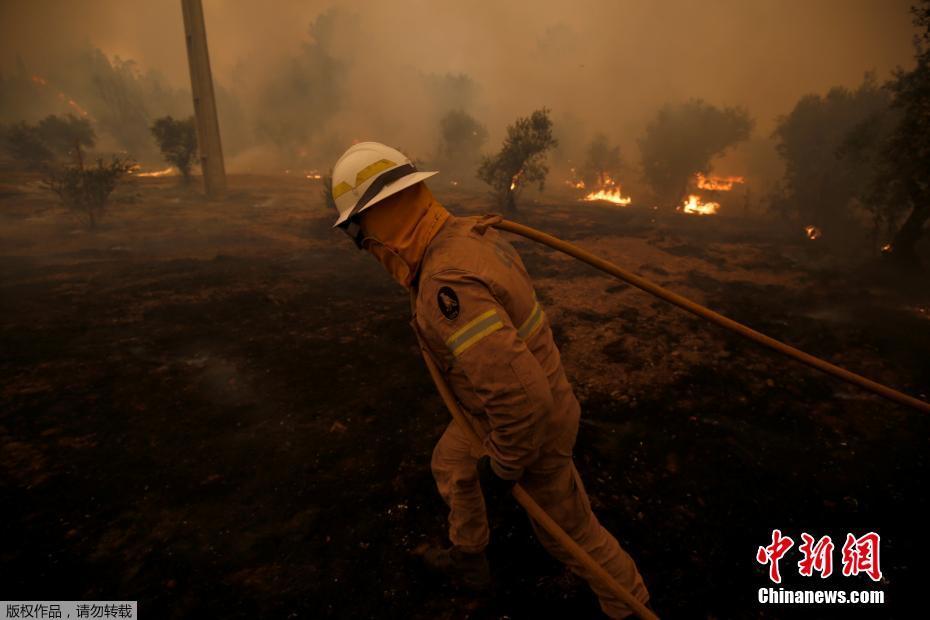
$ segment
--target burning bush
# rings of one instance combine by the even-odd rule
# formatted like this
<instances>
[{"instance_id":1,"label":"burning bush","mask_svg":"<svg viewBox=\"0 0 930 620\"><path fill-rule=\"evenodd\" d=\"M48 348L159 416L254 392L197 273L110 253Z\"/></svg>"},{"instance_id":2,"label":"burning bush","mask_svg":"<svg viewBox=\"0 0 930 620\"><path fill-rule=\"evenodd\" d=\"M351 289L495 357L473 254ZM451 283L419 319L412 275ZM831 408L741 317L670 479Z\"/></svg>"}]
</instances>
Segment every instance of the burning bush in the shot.
<instances>
[{"instance_id":1,"label":"burning bush","mask_svg":"<svg viewBox=\"0 0 930 620\"><path fill-rule=\"evenodd\" d=\"M80 153L78 153L79 164L47 168L43 181L44 185L58 196L64 206L84 217L90 229L94 229L106 211L110 195L122 177L131 171L135 164L131 160L114 156L110 162L105 164L102 159L98 158L95 167L86 168L81 161Z\"/></svg>"},{"instance_id":2,"label":"burning bush","mask_svg":"<svg viewBox=\"0 0 930 620\"><path fill-rule=\"evenodd\" d=\"M546 152L558 144L552 133L552 124L548 109L543 108L534 112L528 117L518 118L515 123L507 127L507 134L500 152L493 156L484 156L478 171L478 177L491 186L494 198L502 208L508 211L516 211L516 198L526 184L538 182L541 191L549 169L545 162Z\"/></svg>"},{"instance_id":3,"label":"burning bush","mask_svg":"<svg viewBox=\"0 0 930 620\"><path fill-rule=\"evenodd\" d=\"M606 135L598 133L587 148L586 159L582 171L582 178L586 187L603 186L607 184L607 180L619 176L619 170L622 164L619 146L610 146Z\"/></svg>"},{"instance_id":4,"label":"burning bush","mask_svg":"<svg viewBox=\"0 0 930 620\"><path fill-rule=\"evenodd\" d=\"M734 144L747 139L754 123L745 110L738 108L726 108L720 109L696 98L676 105L667 104L659 110L655 119L647 126L646 134L639 142L645 179L664 203L677 203L688 194L687 188L696 172L707 173L710 167L710 161Z\"/></svg>"},{"instance_id":5,"label":"burning bush","mask_svg":"<svg viewBox=\"0 0 930 620\"><path fill-rule=\"evenodd\" d=\"M50 115L35 125L19 122L4 129L2 142L4 149L14 160L29 169L40 170L58 160L76 157L79 149L93 147L96 140L96 135L88 120L70 115L63 117Z\"/></svg>"},{"instance_id":6,"label":"burning bush","mask_svg":"<svg viewBox=\"0 0 930 620\"><path fill-rule=\"evenodd\" d=\"M182 175L182 181L185 185L189 183L191 170L197 151L197 143L196 128L194 118L190 117L184 120L176 120L169 115L156 120L151 127L151 131L166 162L175 166Z\"/></svg>"}]
</instances>

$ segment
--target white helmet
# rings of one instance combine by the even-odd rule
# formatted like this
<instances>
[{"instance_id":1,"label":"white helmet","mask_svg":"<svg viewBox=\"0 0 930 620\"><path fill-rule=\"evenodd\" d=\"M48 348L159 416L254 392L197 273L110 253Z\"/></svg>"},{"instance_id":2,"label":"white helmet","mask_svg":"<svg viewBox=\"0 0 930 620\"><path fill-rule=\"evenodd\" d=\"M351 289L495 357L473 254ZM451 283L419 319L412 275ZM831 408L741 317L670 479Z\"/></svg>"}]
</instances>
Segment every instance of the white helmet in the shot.
<instances>
[{"instance_id":1,"label":"white helmet","mask_svg":"<svg viewBox=\"0 0 930 620\"><path fill-rule=\"evenodd\" d=\"M352 218L380 201L436 174L436 171L426 172L418 171L409 158L399 151L378 142L361 142L353 145L338 159L334 166L332 176L332 196L336 205L339 215L333 227L343 227L353 238L357 238L357 231L349 230L353 223Z\"/></svg>"}]
</instances>

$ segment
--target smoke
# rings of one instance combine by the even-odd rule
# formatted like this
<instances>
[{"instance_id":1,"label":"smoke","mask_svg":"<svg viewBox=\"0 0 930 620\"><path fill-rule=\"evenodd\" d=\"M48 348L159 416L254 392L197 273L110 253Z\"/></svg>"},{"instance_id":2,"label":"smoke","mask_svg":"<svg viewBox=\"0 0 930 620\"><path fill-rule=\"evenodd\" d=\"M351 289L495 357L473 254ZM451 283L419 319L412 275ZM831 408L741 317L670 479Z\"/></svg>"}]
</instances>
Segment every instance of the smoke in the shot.
<instances>
[{"instance_id":1,"label":"smoke","mask_svg":"<svg viewBox=\"0 0 930 620\"><path fill-rule=\"evenodd\" d=\"M203 1L224 146L231 170L277 170L294 166L326 168L353 140L375 139L396 145L418 160L429 160L436 154L441 116L453 109L465 110L488 128L487 151L497 147L512 119L549 106L560 146L552 159L565 167L579 162L589 141L599 132L620 146L624 162L639 161L637 142L660 106L698 97L713 105L745 107L756 122L753 137L719 163L726 173L777 176L770 138L777 117L788 112L803 94L824 92L833 85L857 85L869 69L883 81L895 66L912 64L911 33L907 0L725 1L710 3L687 0L664 3L629 1L439 2L422 0L325 2L278 0L272 3ZM32 101L25 80L38 74L84 107L115 145L147 155L150 139L137 128L164 114L184 117L192 112L180 7L177 2L38 0L0 5L1 121L15 121L66 111L57 97Z\"/></svg>"}]
</instances>

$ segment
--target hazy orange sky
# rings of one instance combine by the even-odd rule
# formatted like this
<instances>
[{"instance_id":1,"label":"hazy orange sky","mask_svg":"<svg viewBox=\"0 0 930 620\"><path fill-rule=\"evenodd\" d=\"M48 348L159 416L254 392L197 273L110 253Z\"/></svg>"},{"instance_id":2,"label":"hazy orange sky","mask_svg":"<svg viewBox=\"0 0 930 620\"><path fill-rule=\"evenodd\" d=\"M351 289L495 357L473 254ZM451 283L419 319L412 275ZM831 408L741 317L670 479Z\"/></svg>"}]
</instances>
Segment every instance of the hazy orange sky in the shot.
<instances>
[{"instance_id":1,"label":"hazy orange sky","mask_svg":"<svg viewBox=\"0 0 930 620\"><path fill-rule=\"evenodd\" d=\"M629 154L647 122L661 103L698 97L718 105L742 105L757 119L756 136L768 137L777 116L788 112L800 96L836 85L855 86L870 69L883 81L895 66L912 64L912 30L907 0L826 0L614 1L452 2L432 0L396 0L392 2L345 1L337 5L358 17L355 29L335 41L336 53L349 61L346 77L350 94L334 123L358 124L361 130L425 149L434 141L436 112L425 107L409 84L420 73L467 73L480 86L473 113L488 126L494 144L514 117L544 105L552 108L555 121L576 125L580 136L603 130ZM174 86L188 87L180 1L97 0L93 2L4 0L0 6L0 58L6 71L13 66L17 54L38 70L71 47L88 42L110 54L137 60L141 67L158 69ZM308 25L334 2L290 1L204 0L214 75L219 83L235 86L247 98L250 78L264 65L297 52L308 39Z\"/></svg>"}]
</instances>

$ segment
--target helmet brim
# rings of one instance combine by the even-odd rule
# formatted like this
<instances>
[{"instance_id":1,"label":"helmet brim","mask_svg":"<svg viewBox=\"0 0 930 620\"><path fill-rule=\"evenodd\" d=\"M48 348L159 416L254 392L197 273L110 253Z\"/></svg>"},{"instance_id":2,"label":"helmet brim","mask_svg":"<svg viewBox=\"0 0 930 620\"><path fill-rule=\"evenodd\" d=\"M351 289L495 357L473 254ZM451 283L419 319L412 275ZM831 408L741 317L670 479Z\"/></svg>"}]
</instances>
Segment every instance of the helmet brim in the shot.
<instances>
[{"instance_id":1,"label":"helmet brim","mask_svg":"<svg viewBox=\"0 0 930 620\"><path fill-rule=\"evenodd\" d=\"M364 204L342 214L331 227L335 228L338 227L350 219L384 199L432 176L438 174L438 171L418 171L400 178L393 182L386 185L374 196Z\"/></svg>"}]
</instances>

